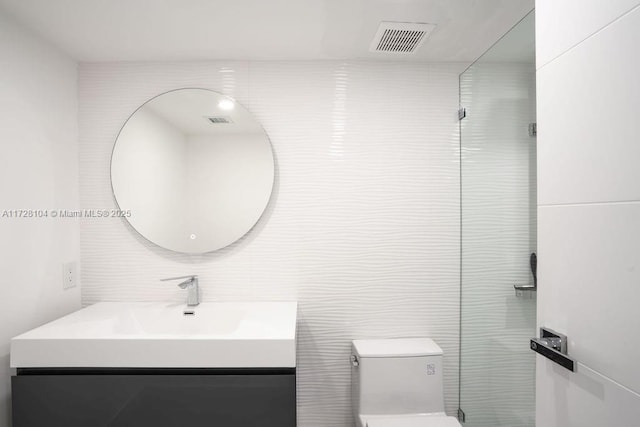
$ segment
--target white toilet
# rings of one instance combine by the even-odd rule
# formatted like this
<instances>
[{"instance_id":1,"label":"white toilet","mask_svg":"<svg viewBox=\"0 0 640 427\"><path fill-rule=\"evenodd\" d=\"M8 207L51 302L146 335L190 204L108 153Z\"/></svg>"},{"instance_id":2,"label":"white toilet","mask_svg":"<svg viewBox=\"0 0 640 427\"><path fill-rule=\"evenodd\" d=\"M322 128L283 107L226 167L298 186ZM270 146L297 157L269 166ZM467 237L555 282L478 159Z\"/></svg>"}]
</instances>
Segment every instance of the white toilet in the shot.
<instances>
[{"instance_id":1,"label":"white toilet","mask_svg":"<svg viewBox=\"0 0 640 427\"><path fill-rule=\"evenodd\" d=\"M444 411L442 363L443 353L441 349L433 340L425 338L405 339L355 340L352 343L352 353L351 358L352 404L357 427L461 427L456 418L447 416Z\"/></svg>"}]
</instances>

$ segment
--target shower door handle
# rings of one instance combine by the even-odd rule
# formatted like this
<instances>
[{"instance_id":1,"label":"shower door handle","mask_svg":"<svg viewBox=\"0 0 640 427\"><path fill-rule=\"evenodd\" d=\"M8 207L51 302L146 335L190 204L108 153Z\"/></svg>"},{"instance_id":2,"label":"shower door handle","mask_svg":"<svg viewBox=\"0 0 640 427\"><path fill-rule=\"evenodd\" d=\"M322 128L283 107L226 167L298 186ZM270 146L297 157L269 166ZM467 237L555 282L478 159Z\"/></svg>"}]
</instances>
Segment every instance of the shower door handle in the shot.
<instances>
[{"instance_id":1,"label":"shower door handle","mask_svg":"<svg viewBox=\"0 0 640 427\"><path fill-rule=\"evenodd\" d=\"M530 348L539 354L557 363L570 371L575 372L577 362L572 358L567 355L567 337L548 328L542 327L540 329L540 338L532 338L530 341Z\"/></svg>"}]
</instances>

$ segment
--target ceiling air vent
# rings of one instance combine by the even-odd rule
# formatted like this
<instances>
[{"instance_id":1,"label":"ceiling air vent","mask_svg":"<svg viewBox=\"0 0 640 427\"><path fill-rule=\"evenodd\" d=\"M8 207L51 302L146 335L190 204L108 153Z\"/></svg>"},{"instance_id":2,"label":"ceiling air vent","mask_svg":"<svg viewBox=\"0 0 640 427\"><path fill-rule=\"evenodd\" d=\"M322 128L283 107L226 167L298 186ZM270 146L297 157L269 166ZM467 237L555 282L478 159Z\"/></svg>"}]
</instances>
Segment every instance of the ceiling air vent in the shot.
<instances>
[{"instance_id":1,"label":"ceiling air vent","mask_svg":"<svg viewBox=\"0 0 640 427\"><path fill-rule=\"evenodd\" d=\"M233 123L233 122L230 117L222 116L208 116L205 118L211 122L211 123L216 124L226 124Z\"/></svg>"},{"instance_id":2,"label":"ceiling air vent","mask_svg":"<svg viewBox=\"0 0 640 427\"><path fill-rule=\"evenodd\" d=\"M382 52L404 54L411 54L416 52L416 51L436 27L434 24L418 23L388 22L381 22L377 32L370 46L370 51L375 52Z\"/></svg>"}]
</instances>

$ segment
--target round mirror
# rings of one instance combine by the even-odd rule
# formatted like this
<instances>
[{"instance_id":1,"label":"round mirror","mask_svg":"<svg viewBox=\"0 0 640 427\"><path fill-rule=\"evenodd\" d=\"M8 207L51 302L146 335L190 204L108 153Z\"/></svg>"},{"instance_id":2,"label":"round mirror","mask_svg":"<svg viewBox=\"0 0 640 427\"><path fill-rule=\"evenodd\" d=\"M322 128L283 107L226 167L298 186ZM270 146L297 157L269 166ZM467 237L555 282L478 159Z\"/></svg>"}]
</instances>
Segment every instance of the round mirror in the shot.
<instances>
[{"instance_id":1,"label":"round mirror","mask_svg":"<svg viewBox=\"0 0 640 427\"><path fill-rule=\"evenodd\" d=\"M155 97L136 110L126 122L116 139L111 162L111 181L116 202L128 221L143 237L164 248L183 253L204 253L216 250L231 244L250 230L260 218L270 198L274 177L274 160L270 142L263 128L248 111L232 99L221 94L206 89L178 89Z\"/></svg>"}]
</instances>

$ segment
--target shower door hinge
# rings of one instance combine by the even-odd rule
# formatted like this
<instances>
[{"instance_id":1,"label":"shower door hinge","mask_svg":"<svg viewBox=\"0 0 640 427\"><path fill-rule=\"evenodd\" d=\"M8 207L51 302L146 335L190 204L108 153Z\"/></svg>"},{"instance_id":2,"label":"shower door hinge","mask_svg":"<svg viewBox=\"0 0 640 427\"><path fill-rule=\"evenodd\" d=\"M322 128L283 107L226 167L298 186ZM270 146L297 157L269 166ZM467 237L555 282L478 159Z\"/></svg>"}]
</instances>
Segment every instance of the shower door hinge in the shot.
<instances>
[{"instance_id":1,"label":"shower door hinge","mask_svg":"<svg viewBox=\"0 0 640 427\"><path fill-rule=\"evenodd\" d=\"M529 123L528 130L530 138L531 137L536 137L537 135L537 123Z\"/></svg>"},{"instance_id":2,"label":"shower door hinge","mask_svg":"<svg viewBox=\"0 0 640 427\"><path fill-rule=\"evenodd\" d=\"M462 423L464 423L466 418L464 411L462 409L458 408L457 415L458 420Z\"/></svg>"},{"instance_id":3,"label":"shower door hinge","mask_svg":"<svg viewBox=\"0 0 640 427\"><path fill-rule=\"evenodd\" d=\"M458 119L461 120L465 118L466 116L466 109L464 108L460 108L458 111Z\"/></svg>"}]
</instances>

